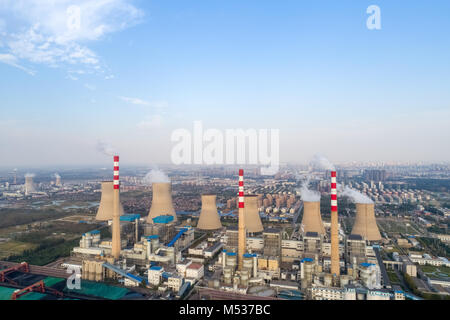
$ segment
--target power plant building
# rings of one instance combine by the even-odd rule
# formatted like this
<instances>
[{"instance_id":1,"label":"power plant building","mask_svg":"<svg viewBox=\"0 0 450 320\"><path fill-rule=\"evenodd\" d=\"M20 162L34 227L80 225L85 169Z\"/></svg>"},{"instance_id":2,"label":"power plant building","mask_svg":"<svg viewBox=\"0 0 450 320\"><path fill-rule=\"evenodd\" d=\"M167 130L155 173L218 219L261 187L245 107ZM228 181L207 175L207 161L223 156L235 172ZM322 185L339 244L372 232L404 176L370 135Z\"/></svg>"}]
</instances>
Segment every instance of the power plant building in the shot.
<instances>
[{"instance_id":1,"label":"power plant building","mask_svg":"<svg viewBox=\"0 0 450 320\"><path fill-rule=\"evenodd\" d=\"M263 249L264 256L271 256L280 257L281 255L281 230L273 228L269 228L271 229L268 229L263 232L264 244L264 251Z\"/></svg>"}]
</instances>

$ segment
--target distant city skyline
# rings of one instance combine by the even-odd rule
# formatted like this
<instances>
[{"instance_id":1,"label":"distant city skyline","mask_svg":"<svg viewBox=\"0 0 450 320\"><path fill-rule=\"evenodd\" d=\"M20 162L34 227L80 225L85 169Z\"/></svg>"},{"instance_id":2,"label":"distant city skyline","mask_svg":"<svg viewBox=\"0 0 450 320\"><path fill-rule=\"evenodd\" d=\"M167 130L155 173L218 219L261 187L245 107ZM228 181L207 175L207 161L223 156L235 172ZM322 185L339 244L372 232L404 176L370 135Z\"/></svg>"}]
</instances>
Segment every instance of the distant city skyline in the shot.
<instances>
[{"instance_id":1,"label":"distant city skyline","mask_svg":"<svg viewBox=\"0 0 450 320\"><path fill-rule=\"evenodd\" d=\"M450 42L446 41L450 32L450 2L434 1L432 6L424 2L360 1L356 2L318 1L306 3L298 1L270 2L233 0L228 2L117 0L93 3L85 0L64 0L55 5L35 0L0 0L0 167L37 167L55 165L79 166L108 164L111 160L96 149L99 140L111 144L121 156L123 164L170 164L171 132L179 128L192 129L194 121L201 120L205 128L228 129L280 129L280 163L306 163L316 153L324 154L333 162L450 162L450 90ZM374 4L381 8L382 30L368 30L366 8ZM80 10L80 26L73 18L75 4Z\"/></svg>"}]
</instances>

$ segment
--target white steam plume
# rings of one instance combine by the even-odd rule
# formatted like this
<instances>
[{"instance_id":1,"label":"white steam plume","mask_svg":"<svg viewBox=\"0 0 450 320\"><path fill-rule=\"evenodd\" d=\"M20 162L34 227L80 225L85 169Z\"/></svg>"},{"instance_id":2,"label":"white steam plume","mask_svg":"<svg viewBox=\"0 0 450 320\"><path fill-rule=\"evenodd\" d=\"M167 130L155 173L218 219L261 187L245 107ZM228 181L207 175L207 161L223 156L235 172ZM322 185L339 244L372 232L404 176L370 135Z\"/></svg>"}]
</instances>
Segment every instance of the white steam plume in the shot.
<instances>
[{"instance_id":1,"label":"white steam plume","mask_svg":"<svg viewBox=\"0 0 450 320\"><path fill-rule=\"evenodd\" d=\"M313 156L313 158L310 164L311 164L312 167L319 169L334 171L335 170L335 166L325 157L323 155L317 154Z\"/></svg>"},{"instance_id":2,"label":"white steam plume","mask_svg":"<svg viewBox=\"0 0 450 320\"><path fill-rule=\"evenodd\" d=\"M143 180L146 183L150 185L150 184L155 183L169 183L170 181L169 177L162 171L156 168L154 169L153 169L148 173L145 176Z\"/></svg>"},{"instance_id":3,"label":"white steam plume","mask_svg":"<svg viewBox=\"0 0 450 320\"><path fill-rule=\"evenodd\" d=\"M104 154L109 156L113 156L116 152L114 148L110 145L107 143L102 141L98 141L96 147L98 151Z\"/></svg>"},{"instance_id":4,"label":"white steam plume","mask_svg":"<svg viewBox=\"0 0 450 320\"><path fill-rule=\"evenodd\" d=\"M57 178L61 178L61 177L58 173L54 173L54 177Z\"/></svg>"},{"instance_id":5,"label":"white steam plume","mask_svg":"<svg viewBox=\"0 0 450 320\"><path fill-rule=\"evenodd\" d=\"M311 178L310 176L306 176L306 180L302 183L301 188L299 189L302 201L312 202L316 202L320 201L320 196L321 198L320 192L308 189L309 181L310 183Z\"/></svg>"},{"instance_id":6,"label":"white steam plume","mask_svg":"<svg viewBox=\"0 0 450 320\"><path fill-rule=\"evenodd\" d=\"M372 204L373 202L369 197L365 195L354 189L352 189L347 186L345 186L340 192L341 195L349 197L354 203L368 204Z\"/></svg>"},{"instance_id":7,"label":"white steam plume","mask_svg":"<svg viewBox=\"0 0 450 320\"><path fill-rule=\"evenodd\" d=\"M31 178L35 177L35 174L33 173L27 173L23 176L26 178Z\"/></svg>"}]
</instances>

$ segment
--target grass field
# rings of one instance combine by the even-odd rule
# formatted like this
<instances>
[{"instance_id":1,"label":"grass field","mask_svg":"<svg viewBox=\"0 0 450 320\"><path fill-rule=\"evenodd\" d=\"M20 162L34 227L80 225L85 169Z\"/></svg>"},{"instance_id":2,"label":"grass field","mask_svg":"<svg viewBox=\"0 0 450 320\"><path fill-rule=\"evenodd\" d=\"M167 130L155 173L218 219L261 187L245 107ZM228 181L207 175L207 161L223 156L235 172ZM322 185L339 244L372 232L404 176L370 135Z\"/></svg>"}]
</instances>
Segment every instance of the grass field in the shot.
<instances>
[{"instance_id":1,"label":"grass field","mask_svg":"<svg viewBox=\"0 0 450 320\"><path fill-rule=\"evenodd\" d=\"M420 266L420 269L428 276L435 278L449 279L450 277L450 267L440 266L440 267L428 265L424 265L426 266Z\"/></svg>"},{"instance_id":2,"label":"grass field","mask_svg":"<svg viewBox=\"0 0 450 320\"><path fill-rule=\"evenodd\" d=\"M48 257L57 256L64 256L70 253L69 249L69 244L77 245L77 241L72 240L77 239L85 232L100 228L102 226L95 224L86 224L72 223L59 220L53 221L39 222L40 226L30 228L28 224L0 228L0 238L6 238L11 240L0 243L0 259L6 259L14 256L18 258L26 255L39 263L52 262L47 259L39 259L34 256L41 254ZM57 253L53 256L50 248L43 250L39 249L39 253L33 254L30 251L37 249L41 244L50 241L55 241L56 246L53 250ZM63 240L67 242L60 243L56 240ZM28 250L27 254L24 252Z\"/></svg>"},{"instance_id":3,"label":"grass field","mask_svg":"<svg viewBox=\"0 0 450 320\"><path fill-rule=\"evenodd\" d=\"M26 231L28 229L28 225L16 225L18 226L14 226L5 228L0 228L0 238L9 238L18 233Z\"/></svg>"},{"instance_id":4,"label":"grass field","mask_svg":"<svg viewBox=\"0 0 450 320\"><path fill-rule=\"evenodd\" d=\"M401 221L387 220L383 220L379 219L377 222L378 226L384 231L390 233L399 233L416 234L417 230L411 226L407 226L405 222Z\"/></svg>"},{"instance_id":5,"label":"grass field","mask_svg":"<svg viewBox=\"0 0 450 320\"><path fill-rule=\"evenodd\" d=\"M388 276L391 283L392 284L400 284L401 282L396 273L394 272L396 271L387 271Z\"/></svg>"},{"instance_id":6,"label":"grass field","mask_svg":"<svg viewBox=\"0 0 450 320\"><path fill-rule=\"evenodd\" d=\"M36 245L34 244L23 242L16 241L10 240L12 241L4 242L0 243L0 259L4 259L10 256L11 255L18 255L22 254L25 250L32 249L36 247Z\"/></svg>"}]
</instances>

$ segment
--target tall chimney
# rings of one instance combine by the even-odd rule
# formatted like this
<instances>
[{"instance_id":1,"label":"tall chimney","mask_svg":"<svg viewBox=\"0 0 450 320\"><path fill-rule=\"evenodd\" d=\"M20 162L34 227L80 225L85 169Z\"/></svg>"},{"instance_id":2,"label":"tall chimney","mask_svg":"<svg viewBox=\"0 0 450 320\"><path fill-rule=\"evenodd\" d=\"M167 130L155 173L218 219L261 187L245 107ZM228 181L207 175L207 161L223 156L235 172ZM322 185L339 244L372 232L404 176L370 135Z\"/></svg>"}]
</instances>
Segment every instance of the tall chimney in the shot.
<instances>
[{"instance_id":1,"label":"tall chimney","mask_svg":"<svg viewBox=\"0 0 450 320\"><path fill-rule=\"evenodd\" d=\"M136 218L135 221L135 243L138 243L139 239L139 218Z\"/></svg>"},{"instance_id":2,"label":"tall chimney","mask_svg":"<svg viewBox=\"0 0 450 320\"><path fill-rule=\"evenodd\" d=\"M113 189L114 187L113 194L113 213L112 236L112 255L117 261L119 258L121 249L120 226L120 197L119 190L120 186L119 179L119 156L115 155L114 158L114 170Z\"/></svg>"},{"instance_id":3,"label":"tall chimney","mask_svg":"<svg viewBox=\"0 0 450 320\"><path fill-rule=\"evenodd\" d=\"M377 241L381 240L381 236L376 222L374 210L374 203L356 203L356 217L354 226L352 230L352 234L358 234L367 240L372 241Z\"/></svg>"},{"instance_id":4,"label":"tall chimney","mask_svg":"<svg viewBox=\"0 0 450 320\"><path fill-rule=\"evenodd\" d=\"M173 206L172 202L171 187L171 183L152 183L152 192L153 194L151 207L147 219L147 223L153 224L153 218L163 215L169 215L174 217L173 221L177 221L176 213Z\"/></svg>"},{"instance_id":5,"label":"tall chimney","mask_svg":"<svg viewBox=\"0 0 450 320\"><path fill-rule=\"evenodd\" d=\"M203 230L216 230L222 228L222 224L221 224L219 215L217 210L216 201L216 194L204 194L201 196L202 202L202 207L199 219L198 221L197 228Z\"/></svg>"},{"instance_id":6,"label":"tall chimney","mask_svg":"<svg viewBox=\"0 0 450 320\"><path fill-rule=\"evenodd\" d=\"M321 235L325 234L325 230L323 224L320 211L320 201L304 201L303 204L304 205L303 212L302 225L303 223L304 232L316 232Z\"/></svg>"},{"instance_id":7,"label":"tall chimney","mask_svg":"<svg viewBox=\"0 0 450 320\"><path fill-rule=\"evenodd\" d=\"M336 171L331 171L331 231L331 274L338 276L340 275L339 252L339 244L338 223L338 218L337 195L337 190Z\"/></svg>"},{"instance_id":8,"label":"tall chimney","mask_svg":"<svg viewBox=\"0 0 450 320\"><path fill-rule=\"evenodd\" d=\"M238 269L242 271L243 261L243 256L245 252L246 244L246 231L245 227L244 204L244 176L243 178L244 173L243 169L239 169L239 198L238 221Z\"/></svg>"}]
</instances>

